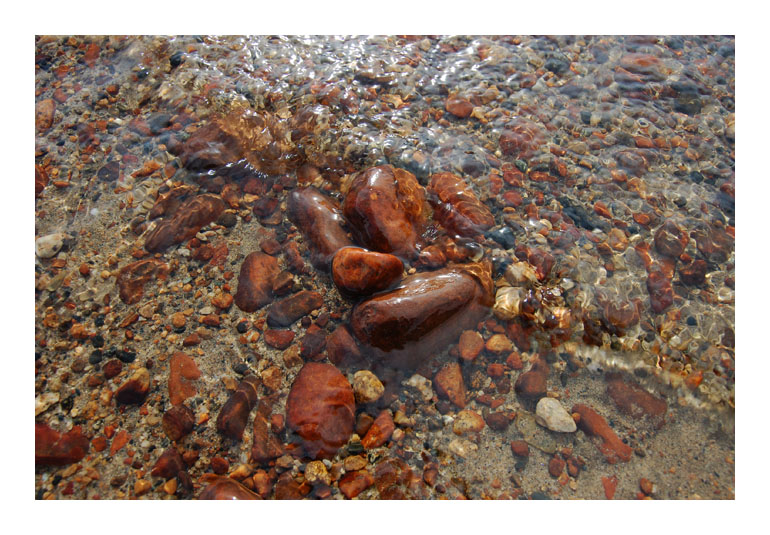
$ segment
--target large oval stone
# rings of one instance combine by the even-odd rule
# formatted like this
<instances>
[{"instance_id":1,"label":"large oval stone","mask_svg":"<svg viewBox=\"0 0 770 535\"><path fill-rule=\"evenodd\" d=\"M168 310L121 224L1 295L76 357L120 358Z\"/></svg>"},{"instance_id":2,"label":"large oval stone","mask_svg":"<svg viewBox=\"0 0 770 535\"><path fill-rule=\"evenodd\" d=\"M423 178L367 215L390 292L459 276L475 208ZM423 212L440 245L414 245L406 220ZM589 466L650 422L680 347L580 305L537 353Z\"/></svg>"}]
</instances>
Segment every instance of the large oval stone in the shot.
<instances>
[{"instance_id":1,"label":"large oval stone","mask_svg":"<svg viewBox=\"0 0 770 535\"><path fill-rule=\"evenodd\" d=\"M248 255L242 265L238 280L238 287L234 299L236 306L245 312L253 312L272 301L272 290L273 284L279 272L278 261L273 257L261 252L255 252Z\"/></svg>"},{"instance_id":2,"label":"large oval stone","mask_svg":"<svg viewBox=\"0 0 770 535\"><path fill-rule=\"evenodd\" d=\"M355 417L355 403L353 389L343 374L332 364L309 362L300 370L290 390L287 402L287 425L302 438L305 452L312 458L330 458L347 442L354 429Z\"/></svg>"},{"instance_id":3,"label":"large oval stone","mask_svg":"<svg viewBox=\"0 0 770 535\"><path fill-rule=\"evenodd\" d=\"M417 255L417 243L426 219L425 198L425 191L413 175L407 171L385 165L368 169L354 176L343 204L343 212L351 226L358 242L370 249L412 258Z\"/></svg>"},{"instance_id":4,"label":"large oval stone","mask_svg":"<svg viewBox=\"0 0 770 535\"><path fill-rule=\"evenodd\" d=\"M355 296L366 296L386 289L399 279L403 272L403 265L400 259L393 255L385 253L379 253L356 247L348 247L339 250L332 261L332 276L335 284L341 292Z\"/></svg>"},{"instance_id":5,"label":"large oval stone","mask_svg":"<svg viewBox=\"0 0 770 535\"><path fill-rule=\"evenodd\" d=\"M336 202L324 195L314 188L308 187L298 189L290 193L288 203L288 217L298 228L309 245L311 252L311 261L317 269L327 270L336 252L342 248L353 244L344 227L344 220L340 209Z\"/></svg>"},{"instance_id":6,"label":"large oval stone","mask_svg":"<svg viewBox=\"0 0 770 535\"><path fill-rule=\"evenodd\" d=\"M406 278L393 290L379 294L357 305L353 310L350 321L352 330L366 352L379 359L386 359L389 364L400 367L416 366L424 359L434 355L459 336L462 331L475 327L476 323L485 316L494 300L493 286L488 269L478 264L450 267L431 272L414 274Z\"/></svg>"},{"instance_id":7,"label":"large oval stone","mask_svg":"<svg viewBox=\"0 0 770 535\"><path fill-rule=\"evenodd\" d=\"M448 172L441 172L432 175L428 186L429 200L434 209L434 216L447 230L456 235L467 237L473 237L492 227L495 223L494 218L488 208L479 201L475 194L462 178Z\"/></svg>"}]
</instances>

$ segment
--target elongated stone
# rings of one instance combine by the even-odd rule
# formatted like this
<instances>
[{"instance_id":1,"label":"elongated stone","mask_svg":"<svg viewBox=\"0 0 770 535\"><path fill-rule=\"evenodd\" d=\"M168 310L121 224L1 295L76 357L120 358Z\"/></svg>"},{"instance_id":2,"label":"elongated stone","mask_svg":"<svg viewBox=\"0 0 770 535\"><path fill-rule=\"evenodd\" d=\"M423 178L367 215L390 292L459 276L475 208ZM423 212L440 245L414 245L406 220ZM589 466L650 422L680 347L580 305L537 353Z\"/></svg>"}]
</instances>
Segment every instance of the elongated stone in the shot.
<instances>
[{"instance_id":1,"label":"elongated stone","mask_svg":"<svg viewBox=\"0 0 770 535\"><path fill-rule=\"evenodd\" d=\"M305 452L312 458L330 458L346 443L353 431L355 420L355 403L353 389L343 374L331 364L311 362L305 364L298 374L290 390L286 406L288 426L302 438Z\"/></svg>"},{"instance_id":2,"label":"elongated stone","mask_svg":"<svg viewBox=\"0 0 770 535\"><path fill-rule=\"evenodd\" d=\"M251 460L259 464L266 463L282 455L283 453L283 447L277 437L270 432L269 428L268 419L270 415L270 407L265 401L260 401L258 405L253 424L253 443L251 451Z\"/></svg>"},{"instance_id":3,"label":"elongated stone","mask_svg":"<svg viewBox=\"0 0 770 535\"><path fill-rule=\"evenodd\" d=\"M201 373L193 359L187 355L181 352L175 352L170 359L170 366L168 387L169 389L169 398L172 405L181 405L188 398L197 394L197 390L193 382L199 378Z\"/></svg>"},{"instance_id":4,"label":"elongated stone","mask_svg":"<svg viewBox=\"0 0 770 535\"><path fill-rule=\"evenodd\" d=\"M369 249L411 258L417 255L417 244L426 219L425 191L415 177L407 171L386 165L368 169L354 176L343 204L343 213L350 224L357 241Z\"/></svg>"},{"instance_id":5,"label":"elongated stone","mask_svg":"<svg viewBox=\"0 0 770 535\"><path fill-rule=\"evenodd\" d=\"M198 497L199 500L255 500L262 498L250 490L237 481L228 477L220 476L208 475L209 484L201 492Z\"/></svg>"},{"instance_id":6,"label":"elongated stone","mask_svg":"<svg viewBox=\"0 0 770 535\"><path fill-rule=\"evenodd\" d=\"M202 227L216 220L225 208L224 202L220 197L210 194L202 194L184 202L171 217L163 220L149 233L145 241L145 249L150 252L163 252L173 245L179 244L194 237Z\"/></svg>"},{"instance_id":7,"label":"elongated stone","mask_svg":"<svg viewBox=\"0 0 770 535\"><path fill-rule=\"evenodd\" d=\"M598 449L604 454L608 463L614 464L618 461L627 462L631 459L632 449L621 440L615 433L603 417L594 410L586 405L582 404L576 404L572 409L572 413L577 413L580 417L576 426L588 435L597 437L602 440L601 444L597 444Z\"/></svg>"},{"instance_id":8,"label":"elongated stone","mask_svg":"<svg viewBox=\"0 0 770 535\"><path fill-rule=\"evenodd\" d=\"M341 210L335 201L324 195L312 187L293 190L289 196L287 208L289 219L296 225L309 245L311 262L317 269L328 270L333 257L338 250L353 244L344 227L344 220Z\"/></svg>"},{"instance_id":9,"label":"elongated stone","mask_svg":"<svg viewBox=\"0 0 770 535\"><path fill-rule=\"evenodd\" d=\"M236 306L245 312L253 312L272 301L272 290L275 280L279 273L278 261L273 257L261 252L253 252L247 256L243 263L239 274L237 290L234 299Z\"/></svg>"},{"instance_id":10,"label":"elongated stone","mask_svg":"<svg viewBox=\"0 0 770 535\"><path fill-rule=\"evenodd\" d=\"M249 375L240 382L236 390L224 404L217 418L216 425L218 431L224 435L235 440L240 441L248 419L249 414L257 402L257 389L259 385L259 379L253 375Z\"/></svg>"},{"instance_id":11,"label":"elongated stone","mask_svg":"<svg viewBox=\"0 0 770 535\"><path fill-rule=\"evenodd\" d=\"M473 237L494 226L494 218L488 208L480 202L473 191L462 178L448 172L442 172L432 175L427 189L430 202L434 209L434 216L447 230L456 235L467 237Z\"/></svg>"},{"instance_id":12,"label":"elongated stone","mask_svg":"<svg viewBox=\"0 0 770 535\"><path fill-rule=\"evenodd\" d=\"M273 304L269 309L267 317L267 323L272 327L286 327L290 325L307 314L323 306L323 298L318 292L306 290L303 290L279 301Z\"/></svg>"},{"instance_id":13,"label":"elongated stone","mask_svg":"<svg viewBox=\"0 0 770 535\"><path fill-rule=\"evenodd\" d=\"M332 264L332 276L335 284L341 292L355 296L366 296L386 289L399 279L403 272L403 264L399 258L391 254L379 253L356 247L348 247L339 250L335 255Z\"/></svg>"},{"instance_id":14,"label":"elongated stone","mask_svg":"<svg viewBox=\"0 0 770 535\"><path fill-rule=\"evenodd\" d=\"M448 344L456 340L463 330L474 328L478 321L484 317L493 303L493 287L487 266L473 264L446 268L432 272L415 274L403 279L395 289L377 295L357 305L352 312L350 324L354 335L362 344L362 348L376 358L386 360L389 364L400 367L414 366L441 351Z\"/></svg>"}]
</instances>

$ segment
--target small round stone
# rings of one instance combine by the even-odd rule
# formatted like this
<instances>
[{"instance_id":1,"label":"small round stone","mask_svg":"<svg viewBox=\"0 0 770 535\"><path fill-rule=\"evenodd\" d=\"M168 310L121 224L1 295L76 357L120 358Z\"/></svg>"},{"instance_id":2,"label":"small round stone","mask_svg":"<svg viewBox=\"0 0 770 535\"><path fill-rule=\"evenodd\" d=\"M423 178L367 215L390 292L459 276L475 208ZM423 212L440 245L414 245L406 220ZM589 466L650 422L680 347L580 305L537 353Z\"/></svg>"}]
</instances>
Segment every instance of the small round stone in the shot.
<instances>
[{"instance_id":1,"label":"small round stone","mask_svg":"<svg viewBox=\"0 0 770 535\"><path fill-rule=\"evenodd\" d=\"M352 384L357 403L370 403L378 400L384 394L384 387L375 374L367 370L362 370L355 373Z\"/></svg>"}]
</instances>

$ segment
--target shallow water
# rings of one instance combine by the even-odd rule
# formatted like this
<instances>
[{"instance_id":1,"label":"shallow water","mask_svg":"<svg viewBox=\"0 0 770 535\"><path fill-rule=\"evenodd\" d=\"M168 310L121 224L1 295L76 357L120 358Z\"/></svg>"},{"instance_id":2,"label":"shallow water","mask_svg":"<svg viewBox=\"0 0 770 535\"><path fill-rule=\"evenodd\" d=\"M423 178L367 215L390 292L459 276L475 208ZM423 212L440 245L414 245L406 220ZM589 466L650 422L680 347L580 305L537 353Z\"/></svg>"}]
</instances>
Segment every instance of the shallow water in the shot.
<instances>
[{"instance_id":1,"label":"shallow water","mask_svg":"<svg viewBox=\"0 0 770 535\"><path fill-rule=\"evenodd\" d=\"M339 497L345 461L362 448L355 437L327 462L331 482L308 484L308 459L294 446L297 436L276 424L272 431L287 448L278 460L250 464L251 419L242 443L222 438L213 422L243 374L258 374L272 415L283 415L289 390L302 362L301 344L314 325L326 334L348 321L355 300L340 295L327 272L310 262L310 240L287 217L285 192L309 183L343 202L355 173L385 163L410 172L423 187L439 171L457 174L494 216L494 227L458 240L433 217L421 230L418 254L431 244L453 247L460 264L489 260L498 303L476 330L488 345L474 360L462 357L456 335L408 371L371 359L337 364L350 382L356 370L372 369L386 388L379 401L355 405L357 421L389 409L396 417L396 430L384 445L367 449L366 468L374 480L357 498L536 497L605 499L609 477L618 477L616 498L732 498L734 490L735 326L735 73L734 38L728 37L145 37L40 37L36 39L36 185L36 239L55 234L36 258L36 420L64 433L78 424L92 443L85 459L61 468L35 467L38 498L198 497L210 472L230 474L266 497ZM291 273L288 291L319 290L324 307L287 327L296 337L286 350L264 342L266 307L253 312L215 305L223 294L235 294L241 264L268 239L276 240L280 270ZM154 227L148 215L159 197L182 186L223 197L227 206L217 220L154 256L165 268L150 277L136 303L118 297L117 271L149 254L144 242ZM585 432L553 433L534 422L534 402L517 394L514 384L538 357L549 362L547 389L569 411L576 403L594 407L634 453L629 460L611 464ZM178 350L193 356L201 373L187 402L197 418L195 430L175 445L187 457L176 489L150 472L160 454L172 445L159 422L168 408L169 356ZM197 129L220 121L245 148L246 157L222 167L197 167L183 147ZM467 432L457 426L467 415L437 392L423 398L414 372L434 382L440 367L459 361L468 395L466 409L485 416L483 430ZM611 371L667 402L664 419L625 412L609 392ZM117 405L113 395L137 367L151 370L150 393L140 406ZM553 459L582 464L577 473L548 474ZM488 343L493 334L505 334L514 346L498 352ZM489 411L516 416L499 430L489 424ZM405 256L405 271L431 271L420 258ZM289 243L298 243L306 268L292 265ZM512 455L511 441L527 441L530 457ZM117 377L105 378L106 364L116 359L123 364ZM133 440L107 457L123 430ZM651 494L640 491L640 477L656 484ZM401 484L388 484L388 469L403 475ZM269 187L248 189L252 176ZM186 321L172 326L172 315L181 312ZM267 124L260 132L249 126L259 119ZM201 342L184 344L194 332ZM258 119L241 119L245 109ZM199 253L208 245L214 258Z\"/></svg>"}]
</instances>

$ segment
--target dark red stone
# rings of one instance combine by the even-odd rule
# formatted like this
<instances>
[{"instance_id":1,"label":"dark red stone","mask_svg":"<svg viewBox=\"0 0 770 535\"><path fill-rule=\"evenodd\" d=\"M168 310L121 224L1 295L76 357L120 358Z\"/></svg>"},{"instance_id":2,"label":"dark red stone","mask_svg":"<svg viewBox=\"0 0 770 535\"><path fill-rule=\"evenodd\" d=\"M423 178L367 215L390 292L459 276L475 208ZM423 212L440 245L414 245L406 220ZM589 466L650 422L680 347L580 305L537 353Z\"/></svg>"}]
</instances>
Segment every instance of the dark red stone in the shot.
<instances>
[{"instance_id":1,"label":"dark red stone","mask_svg":"<svg viewBox=\"0 0 770 535\"><path fill-rule=\"evenodd\" d=\"M253 252L247 256L242 265L238 280L238 285L234 300L237 307L245 312L253 312L272 301L272 288L279 271L278 262L274 257L260 252Z\"/></svg>"},{"instance_id":2,"label":"dark red stone","mask_svg":"<svg viewBox=\"0 0 770 535\"><path fill-rule=\"evenodd\" d=\"M366 470L357 470L359 471L348 472L341 478L338 484L340 491L347 499L352 499L374 484L374 477Z\"/></svg>"},{"instance_id":3,"label":"dark red stone","mask_svg":"<svg viewBox=\"0 0 770 535\"><path fill-rule=\"evenodd\" d=\"M210 475L208 479L209 483L198 496L198 500L255 500L262 498L235 480L227 477L221 476Z\"/></svg>"},{"instance_id":4,"label":"dark red stone","mask_svg":"<svg viewBox=\"0 0 770 535\"><path fill-rule=\"evenodd\" d=\"M603 442L597 445L598 449L604 454L608 463L613 464L618 461L627 462L631 459L632 450L628 445L624 444L608 424L605 419L594 410L586 405L582 404L576 404L572 409L572 413L577 413L580 417L577 424L579 428L588 435L601 438Z\"/></svg>"},{"instance_id":5,"label":"dark red stone","mask_svg":"<svg viewBox=\"0 0 770 535\"><path fill-rule=\"evenodd\" d=\"M144 287L147 282L156 277L162 280L166 278L170 269L167 264L159 260L148 258L127 265L121 268L116 279L116 283L121 300L128 305L136 303L140 301L144 292Z\"/></svg>"},{"instance_id":6,"label":"dark red stone","mask_svg":"<svg viewBox=\"0 0 770 535\"><path fill-rule=\"evenodd\" d=\"M38 198L42 192L49 181L48 174L42 166L35 164L35 198Z\"/></svg>"},{"instance_id":7,"label":"dark red stone","mask_svg":"<svg viewBox=\"0 0 770 535\"><path fill-rule=\"evenodd\" d=\"M344 220L340 209L336 202L322 194L313 187L296 189L290 193L287 207L289 219L296 225L309 245L311 262L317 269L328 270L333 257L339 249L353 244L344 227Z\"/></svg>"},{"instance_id":8,"label":"dark red stone","mask_svg":"<svg viewBox=\"0 0 770 535\"><path fill-rule=\"evenodd\" d=\"M684 252L685 248L689 242L689 238L687 234L671 220L666 220L654 234L654 242L656 249L660 254L674 258L678 257Z\"/></svg>"},{"instance_id":9,"label":"dark red stone","mask_svg":"<svg viewBox=\"0 0 770 535\"><path fill-rule=\"evenodd\" d=\"M615 404L621 411L635 418L647 417L653 420L658 425L662 424L667 408L666 401L649 393L636 383L631 380L624 380L619 373L608 373L606 377L608 394Z\"/></svg>"},{"instance_id":10,"label":"dark red stone","mask_svg":"<svg viewBox=\"0 0 770 535\"><path fill-rule=\"evenodd\" d=\"M445 102L445 107L446 111L459 118L466 118L470 116L473 110L473 105L466 99L455 97L448 97Z\"/></svg>"},{"instance_id":11,"label":"dark red stone","mask_svg":"<svg viewBox=\"0 0 770 535\"><path fill-rule=\"evenodd\" d=\"M430 202L434 210L434 218L453 234L466 237L473 237L482 233L492 227L495 223L494 218L488 208L480 202L473 191L463 179L449 172L441 172L432 175L427 189Z\"/></svg>"},{"instance_id":12,"label":"dark red stone","mask_svg":"<svg viewBox=\"0 0 770 535\"><path fill-rule=\"evenodd\" d=\"M347 247L339 250L334 256L332 264L332 273L333 281L341 292L354 296L367 296L386 289L402 277L403 265L399 258L391 254L379 253L356 247Z\"/></svg>"},{"instance_id":13,"label":"dark red stone","mask_svg":"<svg viewBox=\"0 0 770 535\"><path fill-rule=\"evenodd\" d=\"M288 427L302 437L304 450L311 458L330 458L347 442L353 431L355 420L355 402L352 387L343 374L331 364L310 362L305 364L296 377L289 393L286 406Z\"/></svg>"},{"instance_id":14,"label":"dark red stone","mask_svg":"<svg viewBox=\"0 0 770 535\"><path fill-rule=\"evenodd\" d=\"M60 466L70 464L80 461L87 454L90 444L89 439L82 434L80 426L76 426L66 433L59 433L43 423L35 423L35 466L48 465Z\"/></svg>"},{"instance_id":15,"label":"dark red stone","mask_svg":"<svg viewBox=\"0 0 770 535\"><path fill-rule=\"evenodd\" d=\"M370 449L379 447L385 444L390 438L395 429L395 425L390 410L383 410L376 418L364 437L361 441L362 446L366 449Z\"/></svg>"},{"instance_id":16,"label":"dark red stone","mask_svg":"<svg viewBox=\"0 0 770 535\"><path fill-rule=\"evenodd\" d=\"M701 259L697 259L681 267L678 271L681 280L684 284L692 286L703 286L706 281L705 276L708 270L708 267L705 261Z\"/></svg>"},{"instance_id":17,"label":"dark red stone","mask_svg":"<svg viewBox=\"0 0 770 535\"><path fill-rule=\"evenodd\" d=\"M417 253L417 244L426 219L425 191L412 173L386 165L368 169L354 176L343 204L343 213L350 224L357 241L366 247L373 250L410 258L415 257Z\"/></svg>"},{"instance_id":18,"label":"dark red stone","mask_svg":"<svg viewBox=\"0 0 770 535\"><path fill-rule=\"evenodd\" d=\"M311 325L302 339L300 346L300 356L305 360L319 360L324 357L321 354L326 344L327 335L325 331L316 325Z\"/></svg>"},{"instance_id":19,"label":"dark red stone","mask_svg":"<svg viewBox=\"0 0 770 535\"><path fill-rule=\"evenodd\" d=\"M181 352L175 352L170 359L168 389L169 387L169 398L172 405L181 405L188 398L197 394L197 390L192 381L196 380L200 377L201 373L193 359L187 355Z\"/></svg>"},{"instance_id":20,"label":"dark red stone","mask_svg":"<svg viewBox=\"0 0 770 535\"><path fill-rule=\"evenodd\" d=\"M347 365L360 361L362 357L361 351L346 325L339 325L331 334L327 336L326 347L326 351L329 361L338 366Z\"/></svg>"},{"instance_id":21,"label":"dark red stone","mask_svg":"<svg viewBox=\"0 0 770 535\"><path fill-rule=\"evenodd\" d=\"M186 470L186 466L181 456L175 448L171 446L158 458L151 472L151 476L156 477L161 477L165 479L170 479L176 476L180 471Z\"/></svg>"},{"instance_id":22,"label":"dark red stone","mask_svg":"<svg viewBox=\"0 0 770 535\"><path fill-rule=\"evenodd\" d=\"M515 384L515 390L518 395L526 399L535 400L539 399L547 394L547 380L549 372L549 366L544 358L537 358L532 364L529 370L518 377Z\"/></svg>"},{"instance_id":23,"label":"dark red stone","mask_svg":"<svg viewBox=\"0 0 770 535\"><path fill-rule=\"evenodd\" d=\"M258 405L253 425L253 431L254 437L251 452L251 459L258 464L264 464L282 455L283 451L282 445L275 435L270 432L268 420L271 410L269 405L265 401L260 401Z\"/></svg>"},{"instance_id":24,"label":"dark red stone","mask_svg":"<svg viewBox=\"0 0 770 535\"><path fill-rule=\"evenodd\" d=\"M163 414L162 421L162 427L167 437L173 441L179 441L185 436L192 432L195 423L194 414L191 409L183 405L172 407Z\"/></svg>"},{"instance_id":25,"label":"dark red stone","mask_svg":"<svg viewBox=\"0 0 770 535\"><path fill-rule=\"evenodd\" d=\"M384 359L392 366L414 366L439 352L448 344L456 340L463 330L474 328L477 322L486 315L494 299L494 292L488 265L469 264L464 266L446 268L432 272L418 273L405 278L395 289L375 296L357 305L351 315L350 325L355 336L363 345L365 350L377 358Z\"/></svg>"},{"instance_id":26,"label":"dark red stone","mask_svg":"<svg viewBox=\"0 0 770 535\"><path fill-rule=\"evenodd\" d=\"M646 283L650 299L652 310L656 313L660 313L664 311L673 304L674 295L670 280L660 271L653 271L649 273Z\"/></svg>"},{"instance_id":27,"label":"dark red stone","mask_svg":"<svg viewBox=\"0 0 770 535\"><path fill-rule=\"evenodd\" d=\"M294 332L290 330L285 330L269 329L264 332L264 341L269 346L278 349L285 349L289 347L295 338Z\"/></svg>"},{"instance_id":28,"label":"dark red stone","mask_svg":"<svg viewBox=\"0 0 770 535\"><path fill-rule=\"evenodd\" d=\"M171 246L181 243L192 238L206 225L216 220L225 208L224 202L220 197L210 194L203 194L185 201L174 214L157 224L156 228L148 233L145 243L145 248L150 252L163 252Z\"/></svg>"},{"instance_id":29,"label":"dark red stone","mask_svg":"<svg viewBox=\"0 0 770 535\"><path fill-rule=\"evenodd\" d=\"M257 401L257 389L259 385L259 379L255 376L249 375L240 382L236 390L224 404L217 418L216 425L218 431L224 435L235 440L240 441L248 419L249 414Z\"/></svg>"},{"instance_id":30,"label":"dark red stone","mask_svg":"<svg viewBox=\"0 0 770 535\"><path fill-rule=\"evenodd\" d=\"M503 154L523 159L529 159L543 143L543 135L541 127L532 122L522 118L517 118L505 129L501 135L499 142L500 148Z\"/></svg>"},{"instance_id":31,"label":"dark red stone","mask_svg":"<svg viewBox=\"0 0 770 535\"><path fill-rule=\"evenodd\" d=\"M323 306L323 297L317 292L308 290L304 290L276 302L269 308L267 316L267 323L272 327L285 327L289 326L299 319L313 311Z\"/></svg>"}]
</instances>

